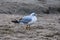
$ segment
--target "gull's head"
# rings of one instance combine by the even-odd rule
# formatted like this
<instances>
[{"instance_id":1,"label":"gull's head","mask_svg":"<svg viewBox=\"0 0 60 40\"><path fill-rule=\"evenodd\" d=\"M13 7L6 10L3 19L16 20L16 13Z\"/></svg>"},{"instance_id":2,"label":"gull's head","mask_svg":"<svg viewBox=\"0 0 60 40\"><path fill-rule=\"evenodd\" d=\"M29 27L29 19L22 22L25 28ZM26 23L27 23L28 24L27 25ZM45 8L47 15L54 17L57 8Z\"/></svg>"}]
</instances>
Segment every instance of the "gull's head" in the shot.
<instances>
[{"instance_id":1,"label":"gull's head","mask_svg":"<svg viewBox=\"0 0 60 40\"><path fill-rule=\"evenodd\" d=\"M36 13L32 12L34 13L29 14L32 16L36 16Z\"/></svg>"}]
</instances>

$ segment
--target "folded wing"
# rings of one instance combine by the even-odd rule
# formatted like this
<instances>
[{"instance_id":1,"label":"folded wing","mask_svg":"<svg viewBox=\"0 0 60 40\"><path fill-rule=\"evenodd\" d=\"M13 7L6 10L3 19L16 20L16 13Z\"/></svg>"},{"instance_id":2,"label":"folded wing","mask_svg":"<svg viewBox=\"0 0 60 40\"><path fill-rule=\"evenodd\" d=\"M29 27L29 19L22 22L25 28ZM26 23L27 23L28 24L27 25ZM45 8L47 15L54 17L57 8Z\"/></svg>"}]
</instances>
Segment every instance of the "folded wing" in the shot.
<instances>
[{"instance_id":1,"label":"folded wing","mask_svg":"<svg viewBox=\"0 0 60 40\"><path fill-rule=\"evenodd\" d=\"M24 23L25 24L30 23L28 22L32 21L31 17L25 16L27 17L25 17L18 21Z\"/></svg>"}]
</instances>

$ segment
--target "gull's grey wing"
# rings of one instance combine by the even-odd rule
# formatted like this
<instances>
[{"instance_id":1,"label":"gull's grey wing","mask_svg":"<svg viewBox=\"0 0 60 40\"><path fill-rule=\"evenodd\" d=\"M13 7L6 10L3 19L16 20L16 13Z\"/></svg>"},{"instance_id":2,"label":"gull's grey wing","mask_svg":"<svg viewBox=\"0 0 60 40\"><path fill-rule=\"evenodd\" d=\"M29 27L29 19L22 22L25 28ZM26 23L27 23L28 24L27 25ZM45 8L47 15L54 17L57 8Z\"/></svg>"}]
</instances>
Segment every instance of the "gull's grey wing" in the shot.
<instances>
[{"instance_id":1,"label":"gull's grey wing","mask_svg":"<svg viewBox=\"0 0 60 40\"><path fill-rule=\"evenodd\" d=\"M27 17L22 18L19 22L22 22L26 24L30 22L31 21L32 21L31 17L25 16Z\"/></svg>"}]
</instances>

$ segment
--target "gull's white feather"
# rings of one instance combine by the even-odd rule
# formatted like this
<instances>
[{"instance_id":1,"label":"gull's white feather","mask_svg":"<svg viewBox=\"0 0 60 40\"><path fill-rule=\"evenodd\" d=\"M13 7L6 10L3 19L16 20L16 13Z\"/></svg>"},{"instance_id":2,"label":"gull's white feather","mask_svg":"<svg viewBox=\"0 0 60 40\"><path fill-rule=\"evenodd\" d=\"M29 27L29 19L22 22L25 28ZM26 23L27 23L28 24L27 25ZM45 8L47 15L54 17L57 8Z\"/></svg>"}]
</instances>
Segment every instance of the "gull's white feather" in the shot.
<instances>
[{"instance_id":1,"label":"gull's white feather","mask_svg":"<svg viewBox=\"0 0 60 40\"><path fill-rule=\"evenodd\" d=\"M26 16L23 17L22 20L18 21L21 22L19 23L26 24L30 25L36 22L37 21L37 17L36 17L35 13L31 13L30 15ZM28 23L25 23L26 22Z\"/></svg>"}]
</instances>

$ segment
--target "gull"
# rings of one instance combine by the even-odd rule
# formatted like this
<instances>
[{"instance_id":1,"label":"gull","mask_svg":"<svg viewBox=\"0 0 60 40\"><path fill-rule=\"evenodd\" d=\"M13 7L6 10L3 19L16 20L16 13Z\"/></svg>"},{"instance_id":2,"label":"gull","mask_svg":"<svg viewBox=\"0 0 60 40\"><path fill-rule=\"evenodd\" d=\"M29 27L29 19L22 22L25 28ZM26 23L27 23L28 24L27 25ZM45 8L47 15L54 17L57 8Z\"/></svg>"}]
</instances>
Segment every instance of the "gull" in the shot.
<instances>
[{"instance_id":1,"label":"gull","mask_svg":"<svg viewBox=\"0 0 60 40\"><path fill-rule=\"evenodd\" d=\"M15 22L28 26L25 28L28 30L30 30L30 25L34 24L37 20L36 14L37 13L33 12L29 15L25 16L20 19L18 19L20 20Z\"/></svg>"}]
</instances>

